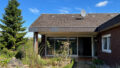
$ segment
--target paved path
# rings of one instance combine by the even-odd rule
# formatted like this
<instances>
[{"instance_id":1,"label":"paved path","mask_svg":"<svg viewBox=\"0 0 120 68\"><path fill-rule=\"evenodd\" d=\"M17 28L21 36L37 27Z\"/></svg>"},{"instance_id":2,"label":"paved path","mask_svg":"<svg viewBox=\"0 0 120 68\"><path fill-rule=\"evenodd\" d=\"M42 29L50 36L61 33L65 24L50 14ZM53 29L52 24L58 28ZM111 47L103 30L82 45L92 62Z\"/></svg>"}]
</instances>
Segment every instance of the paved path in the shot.
<instances>
[{"instance_id":1,"label":"paved path","mask_svg":"<svg viewBox=\"0 0 120 68\"><path fill-rule=\"evenodd\" d=\"M80 60L82 61L75 61L73 67L74 68L95 68L90 66L92 66L92 62L90 61L86 61ZM106 65L102 65L102 66L95 67L98 68L110 68L110 67Z\"/></svg>"},{"instance_id":2,"label":"paved path","mask_svg":"<svg viewBox=\"0 0 120 68\"><path fill-rule=\"evenodd\" d=\"M89 61L75 61L73 67L74 68L90 68L91 64L91 62Z\"/></svg>"}]
</instances>

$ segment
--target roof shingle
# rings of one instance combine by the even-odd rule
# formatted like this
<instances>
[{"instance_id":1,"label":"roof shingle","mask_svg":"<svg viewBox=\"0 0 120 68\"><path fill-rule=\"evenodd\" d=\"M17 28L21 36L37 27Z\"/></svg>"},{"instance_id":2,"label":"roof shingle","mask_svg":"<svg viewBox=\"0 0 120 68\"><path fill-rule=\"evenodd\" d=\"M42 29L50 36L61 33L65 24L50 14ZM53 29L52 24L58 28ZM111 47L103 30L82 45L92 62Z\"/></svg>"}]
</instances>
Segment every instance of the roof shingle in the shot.
<instances>
[{"instance_id":1,"label":"roof shingle","mask_svg":"<svg viewBox=\"0 0 120 68\"><path fill-rule=\"evenodd\" d=\"M74 29L72 29L68 32L72 32L76 31L76 30L77 28L80 30L77 30L78 32L80 31L89 32L93 32L95 31L97 27L111 19L117 16L119 14L117 13L110 13L104 14L106 13L103 13L99 14L86 14L88 15L84 18L82 18L80 14L43 14L30 26L29 31L35 32L35 31L39 32L40 31L45 31L43 32L47 31L46 32L48 31L53 32L49 29L51 28L51 30L54 26L55 27L59 28L59 31L64 31L62 32L66 31L62 29L65 28L69 28L69 29L74 27Z\"/></svg>"}]
</instances>

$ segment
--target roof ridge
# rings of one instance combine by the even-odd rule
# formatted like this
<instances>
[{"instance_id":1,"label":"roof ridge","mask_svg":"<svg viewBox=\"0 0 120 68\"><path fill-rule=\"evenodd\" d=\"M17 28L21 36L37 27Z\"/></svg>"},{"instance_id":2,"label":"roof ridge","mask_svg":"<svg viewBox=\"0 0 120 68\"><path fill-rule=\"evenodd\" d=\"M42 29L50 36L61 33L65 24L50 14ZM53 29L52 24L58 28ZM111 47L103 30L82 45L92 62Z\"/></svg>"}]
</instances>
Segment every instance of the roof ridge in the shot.
<instances>
[{"instance_id":1,"label":"roof ridge","mask_svg":"<svg viewBox=\"0 0 120 68\"><path fill-rule=\"evenodd\" d=\"M81 14L79 13L74 13L68 14L64 14L52 13L44 13L41 15L54 15L52 14L57 15L68 15L77 14ZM86 13L89 14L120 14L120 13Z\"/></svg>"}]
</instances>

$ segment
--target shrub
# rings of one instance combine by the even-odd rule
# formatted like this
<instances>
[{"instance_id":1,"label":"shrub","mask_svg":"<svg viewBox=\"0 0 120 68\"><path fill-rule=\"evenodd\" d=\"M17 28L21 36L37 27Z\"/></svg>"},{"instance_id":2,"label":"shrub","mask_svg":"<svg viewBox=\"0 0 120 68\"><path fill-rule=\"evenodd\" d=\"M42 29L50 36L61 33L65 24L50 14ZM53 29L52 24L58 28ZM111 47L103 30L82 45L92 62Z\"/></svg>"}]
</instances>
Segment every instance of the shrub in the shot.
<instances>
[{"instance_id":1,"label":"shrub","mask_svg":"<svg viewBox=\"0 0 120 68\"><path fill-rule=\"evenodd\" d=\"M18 50L18 54L16 55L16 57L19 56L18 58L21 58L22 62L23 62L23 64L27 64L30 65L31 68L42 68L42 65L46 64L47 62L42 59L41 59L41 57L36 54L35 54L35 52L33 51L33 45L32 44L33 44L33 40L32 39L28 40L28 42L22 46L17 49ZM20 56L19 55L20 55Z\"/></svg>"},{"instance_id":2,"label":"shrub","mask_svg":"<svg viewBox=\"0 0 120 68\"><path fill-rule=\"evenodd\" d=\"M60 42L61 44L58 45L62 47L59 47L61 48L56 51L55 52L55 57L60 57L66 59L64 60L68 59L69 55L68 56L69 50L68 52L69 46L70 43L68 42L62 42L64 41ZM63 46L60 45L62 44Z\"/></svg>"},{"instance_id":3,"label":"shrub","mask_svg":"<svg viewBox=\"0 0 120 68\"><path fill-rule=\"evenodd\" d=\"M48 58L44 59L42 58L38 55L34 53L33 48L33 44L32 46L33 42L32 44L33 41L31 40L27 40L29 41L25 44L23 45L25 46L22 46L17 49L18 50L18 54L17 52L16 56L20 56L18 55L22 56L18 58L22 58L21 59L23 63L23 64L27 64L32 68L46 68L43 66L52 66L53 68L59 65L60 68L60 64L65 61L67 60L65 60L66 56L69 57L65 54L69 54L65 52L64 54L62 51L62 55L64 56L58 56L61 54L57 53L55 54L57 54L56 57L52 58L50 58L46 59ZM72 65L68 65L68 67L69 68L69 66L70 66ZM64 47L63 50L65 49Z\"/></svg>"},{"instance_id":4,"label":"shrub","mask_svg":"<svg viewBox=\"0 0 120 68\"><path fill-rule=\"evenodd\" d=\"M10 60L13 55L14 57L14 54L7 51L9 50L5 49L0 52L1 53L0 58L0 65L3 66L7 66L7 64Z\"/></svg>"},{"instance_id":5,"label":"shrub","mask_svg":"<svg viewBox=\"0 0 120 68\"><path fill-rule=\"evenodd\" d=\"M93 64L101 65L104 64L102 60L98 59L95 59L91 62L93 62Z\"/></svg>"},{"instance_id":6,"label":"shrub","mask_svg":"<svg viewBox=\"0 0 120 68\"><path fill-rule=\"evenodd\" d=\"M25 55L24 51L20 50L20 52L19 50L15 56L16 58L21 60Z\"/></svg>"},{"instance_id":7,"label":"shrub","mask_svg":"<svg viewBox=\"0 0 120 68\"><path fill-rule=\"evenodd\" d=\"M1 55L5 55L6 58L11 58L15 56L16 55L16 51L8 50L7 48L3 48L0 53Z\"/></svg>"},{"instance_id":8,"label":"shrub","mask_svg":"<svg viewBox=\"0 0 120 68\"><path fill-rule=\"evenodd\" d=\"M72 62L64 67L65 68L72 68L74 63L73 59Z\"/></svg>"},{"instance_id":9,"label":"shrub","mask_svg":"<svg viewBox=\"0 0 120 68\"><path fill-rule=\"evenodd\" d=\"M95 65L91 65L90 68L96 68L96 66Z\"/></svg>"},{"instance_id":10,"label":"shrub","mask_svg":"<svg viewBox=\"0 0 120 68\"><path fill-rule=\"evenodd\" d=\"M3 58L1 59L0 60L0 65L2 66L6 66L10 60L10 58Z\"/></svg>"}]
</instances>

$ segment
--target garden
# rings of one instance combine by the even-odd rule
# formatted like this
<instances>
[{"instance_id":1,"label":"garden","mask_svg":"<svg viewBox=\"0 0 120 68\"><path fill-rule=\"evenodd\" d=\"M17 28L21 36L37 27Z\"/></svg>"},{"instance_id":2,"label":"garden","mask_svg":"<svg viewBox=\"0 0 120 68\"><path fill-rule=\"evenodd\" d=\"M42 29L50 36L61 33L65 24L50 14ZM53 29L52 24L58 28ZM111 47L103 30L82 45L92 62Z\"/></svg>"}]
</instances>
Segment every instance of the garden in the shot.
<instances>
[{"instance_id":1,"label":"garden","mask_svg":"<svg viewBox=\"0 0 120 68\"><path fill-rule=\"evenodd\" d=\"M43 58L39 55L35 54L33 50L33 44L32 46L33 42L33 41L34 40L30 39L23 45L18 47L16 51L9 50L5 48L0 52L1 53L0 58L0 67L6 68L10 67L8 68L72 68L72 67L74 63L74 62L69 56L68 58L66 54L64 50L61 54L65 55L63 56L59 56L57 53L55 57L49 58L45 57Z\"/></svg>"}]
</instances>

